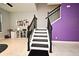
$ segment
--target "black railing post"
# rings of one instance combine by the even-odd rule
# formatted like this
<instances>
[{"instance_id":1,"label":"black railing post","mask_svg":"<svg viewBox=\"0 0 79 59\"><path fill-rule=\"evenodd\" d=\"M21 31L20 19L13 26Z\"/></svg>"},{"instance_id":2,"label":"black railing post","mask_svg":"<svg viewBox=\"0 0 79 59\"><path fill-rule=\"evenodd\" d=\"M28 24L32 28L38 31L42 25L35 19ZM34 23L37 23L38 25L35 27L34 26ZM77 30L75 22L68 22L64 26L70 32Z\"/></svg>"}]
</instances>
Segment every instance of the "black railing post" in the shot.
<instances>
[{"instance_id":1,"label":"black railing post","mask_svg":"<svg viewBox=\"0 0 79 59\"><path fill-rule=\"evenodd\" d=\"M30 49L30 38L29 34L30 36L29 29L29 25L28 27L27 30L28 28L27 34L28 42L27 51L31 50Z\"/></svg>"},{"instance_id":2,"label":"black railing post","mask_svg":"<svg viewBox=\"0 0 79 59\"><path fill-rule=\"evenodd\" d=\"M27 30L28 28L27 35L28 41L27 45L28 43L28 47L27 51L30 51L30 40L32 39L30 39L32 32L34 29L35 27L36 29L37 23L37 19L35 15L34 15L33 19L31 23L28 27Z\"/></svg>"},{"instance_id":3,"label":"black railing post","mask_svg":"<svg viewBox=\"0 0 79 59\"><path fill-rule=\"evenodd\" d=\"M28 47L27 51L30 51L30 40L29 42L30 39L28 37Z\"/></svg>"},{"instance_id":4,"label":"black railing post","mask_svg":"<svg viewBox=\"0 0 79 59\"><path fill-rule=\"evenodd\" d=\"M60 10L60 7L61 5L57 6L56 8L49 12L48 12L47 16L48 15L45 19L47 19L47 26L49 34L50 47L50 53L52 53L52 27L49 17L55 13L59 10Z\"/></svg>"},{"instance_id":5,"label":"black railing post","mask_svg":"<svg viewBox=\"0 0 79 59\"><path fill-rule=\"evenodd\" d=\"M50 28L50 53L52 53L52 25Z\"/></svg>"},{"instance_id":6,"label":"black railing post","mask_svg":"<svg viewBox=\"0 0 79 59\"><path fill-rule=\"evenodd\" d=\"M37 18L34 14L34 28L37 28Z\"/></svg>"},{"instance_id":7,"label":"black railing post","mask_svg":"<svg viewBox=\"0 0 79 59\"><path fill-rule=\"evenodd\" d=\"M48 16L44 19L47 19L48 18L59 10L60 10L60 6L62 5L60 5L58 6L54 9L49 12L48 11Z\"/></svg>"},{"instance_id":8,"label":"black railing post","mask_svg":"<svg viewBox=\"0 0 79 59\"><path fill-rule=\"evenodd\" d=\"M52 28L49 18L48 19L47 26L49 34L49 38L50 44L50 49L49 50L51 54L52 52Z\"/></svg>"}]
</instances>

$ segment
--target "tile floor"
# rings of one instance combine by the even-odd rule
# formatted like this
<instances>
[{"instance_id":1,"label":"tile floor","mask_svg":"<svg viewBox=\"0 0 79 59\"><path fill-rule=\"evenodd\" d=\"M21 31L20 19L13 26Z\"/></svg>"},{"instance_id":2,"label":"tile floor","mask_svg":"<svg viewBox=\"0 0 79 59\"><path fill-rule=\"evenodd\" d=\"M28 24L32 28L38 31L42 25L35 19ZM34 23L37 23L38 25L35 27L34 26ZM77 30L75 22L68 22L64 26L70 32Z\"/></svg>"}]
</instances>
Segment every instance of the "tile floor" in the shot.
<instances>
[{"instance_id":1,"label":"tile floor","mask_svg":"<svg viewBox=\"0 0 79 59\"><path fill-rule=\"evenodd\" d=\"M60 41L62 42L53 42L53 53L50 54L50 56L79 56L79 42L66 42L68 41L64 42Z\"/></svg>"},{"instance_id":2,"label":"tile floor","mask_svg":"<svg viewBox=\"0 0 79 59\"><path fill-rule=\"evenodd\" d=\"M19 39L15 38L17 39L2 39L0 40L0 44L4 44L2 43L8 44L8 48L6 50L1 53L0 52L0 56L28 56L29 51L28 53L27 48L27 39L25 38L17 38ZM55 41L57 42L53 42L53 47L52 51L53 49L53 53L48 54L51 56L79 56L79 42L59 42Z\"/></svg>"},{"instance_id":3,"label":"tile floor","mask_svg":"<svg viewBox=\"0 0 79 59\"><path fill-rule=\"evenodd\" d=\"M8 44L8 48L0 54L0 56L26 56L28 54L27 47L27 39L23 38L22 39L20 38L16 39L18 38L14 39L4 39L0 40L0 44L4 44L2 43L7 44Z\"/></svg>"}]
</instances>

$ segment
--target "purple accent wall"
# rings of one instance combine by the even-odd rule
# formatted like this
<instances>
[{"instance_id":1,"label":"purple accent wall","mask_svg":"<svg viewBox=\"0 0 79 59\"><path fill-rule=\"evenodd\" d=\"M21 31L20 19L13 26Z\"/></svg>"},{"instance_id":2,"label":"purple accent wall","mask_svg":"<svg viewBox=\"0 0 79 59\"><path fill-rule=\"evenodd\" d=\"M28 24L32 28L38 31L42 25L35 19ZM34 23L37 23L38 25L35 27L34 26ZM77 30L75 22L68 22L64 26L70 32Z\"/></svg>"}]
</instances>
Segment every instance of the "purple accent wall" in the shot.
<instances>
[{"instance_id":1,"label":"purple accent wall","mask_svg":"<svg viewBox=\"0 0 79 59\"><path fill-rule=\"evenodd\" d=\"M53 29L52 34L52 38L53 40L62 41L79 41L79 4L77 3L65 3L61 4L61 19L56 22L57 23L52 24ZM68 8L65 6L69 5L72 6Z\"/></svg>"}]
</instances>

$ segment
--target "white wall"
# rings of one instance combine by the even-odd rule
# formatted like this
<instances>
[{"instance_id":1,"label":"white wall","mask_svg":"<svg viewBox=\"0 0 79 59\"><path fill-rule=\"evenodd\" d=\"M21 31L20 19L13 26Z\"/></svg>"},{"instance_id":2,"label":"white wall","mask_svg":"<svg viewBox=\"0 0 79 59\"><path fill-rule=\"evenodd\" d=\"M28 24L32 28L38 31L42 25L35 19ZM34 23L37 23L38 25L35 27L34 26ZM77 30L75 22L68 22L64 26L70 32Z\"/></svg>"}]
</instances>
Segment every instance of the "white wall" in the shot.
<instances>
[{"instance_id":1,"label":"white wall","mask_svg":"<svg viewBox=\"0 0 79 59\"><path fill-rule=\"evenodd\" d=\"M0 8L0 12L2 15L2 32L0 32L0 38L3 38L6 33L7 35L7 30L8 30L10 26L9 27L10 23L9 25L10 22L9 15L10 17L9 12L6 11Z\"/></svg>"},{"instance_id":2,"label":"white wall","mask_svg":"<svg viewBox=\"0 0 79 59\"><path fill-rule=\"evenodd\" d=\"M37 18L37 28L46 28L47 27L47 23L45 18L47 15L47 7L43 7L45 6L41 7L36 11L34 12L27 12L23 13L25 12L16 13L12 13L10 14L11 18L10 17L11 21L10 24L12 25L10 27L14 29L16 29L17 28L16 23L17 20L21 20L22 18L22 20L27 19L29 20L29 24L33 19L34 15L35 14Z\"/></svg>"},{"instance_id":3,"label":"white wall","mask_svg":"<svg viewBox=\"0 0 79 59\"><path fill-rule=\"evenodd\" d=\"M30 24L30 22L31 22L34 16L34 13L36 15L37 19L37 28L47 28L47 19L44 18L47 17L47 12L55 8L56 7L58 6L49 6L45 4L39 4L37 7L37 11L33 12L20 12L10 13L10 18L11 16L10 21L10 28L15 29L17 28L16 23L17 20L21 20L28 19Z\"/></svg>"},{"instance_id":4,"label":"white wall","mask_svg":"<svg viewBox=\"0 0 79 59\"><path fill-rule=\"evenodd\" d=\"M48 10L47 5L43 5L45 4L37 6L37 11L31 12L21 12L17 13L16 11L16 13L12 13L10 14L11 18L11 26L10 27L14 29L16 29L17 25L16 27L16 21L18 20L22 20L20 19L24 20L22 19L28 19L31 23L32 18L33 20L34 13L36 15L37 19L37 28L46 28L47 26L47 20L45 18L47 15Z\"/></svg>"},{"instance_id":5,"label":"white wall","mask_svg":"<svg viewBox=\"0 0 79 59\"><path fill-rule=\"evenodd\" d=\"M48 16L47 15L48 9L46 4L38 4L37 7L37 18L38 16L37 24L37 28L46 28L47 26L47 20L44 18Z\"/></svg>"},{"instance_id":6,"label":"white wall","mask_svg":"<svg viewBox=\"0 0 79 59\"><path fill-rule=\"evenodd\" d=\"M19 20L23 20L27 19L29 22L30 23L33 19L35 13L33 12L19 12L21 13L15 12L17 13L11 13L10 16L10 28L15 29L17 29L17 24L15 23Z\"/></svg>"},{"instance_id":7,"label":"white wall","mask_svg":"<svg viewBox=\"0 0 79 59\"><path fill-rule=\"evenodd\" d=\"M17 20L21 20L28 19L30 24L30 22L31 22L34 16L34 13L36 15L37 19L37 27L40 28L46 28L47 26L47 20L44 18L47 16L47 12L52 9L56 7L57 6L52 6L50 7L46 5L40 5L37 7L37 11L33 12L20 12L10 13L0 8L0 12L2 15L2 32L0 32L0 38L4 36L3 35L7 34L7 29L12 28L12 29L16 29L17 28L16 23Z\"/></svg>"}]
</instances>

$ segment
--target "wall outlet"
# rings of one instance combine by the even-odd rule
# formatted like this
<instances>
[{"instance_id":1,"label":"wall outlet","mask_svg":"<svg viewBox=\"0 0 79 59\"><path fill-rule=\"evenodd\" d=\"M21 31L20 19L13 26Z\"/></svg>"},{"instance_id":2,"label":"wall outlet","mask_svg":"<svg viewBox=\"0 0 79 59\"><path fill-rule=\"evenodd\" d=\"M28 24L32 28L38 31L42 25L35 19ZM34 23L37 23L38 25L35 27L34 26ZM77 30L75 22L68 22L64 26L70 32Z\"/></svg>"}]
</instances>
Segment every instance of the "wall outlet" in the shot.
<instances>
[{"instance_id":1,"label":"wall outlet","mask_svg":"<svg viewBox=\"0 0 79 59\"><path fill-rule=\"evenodd\" d=\"M54 37L57 39L58 39L58 37Z\"/></svg>"}]
</instances>

